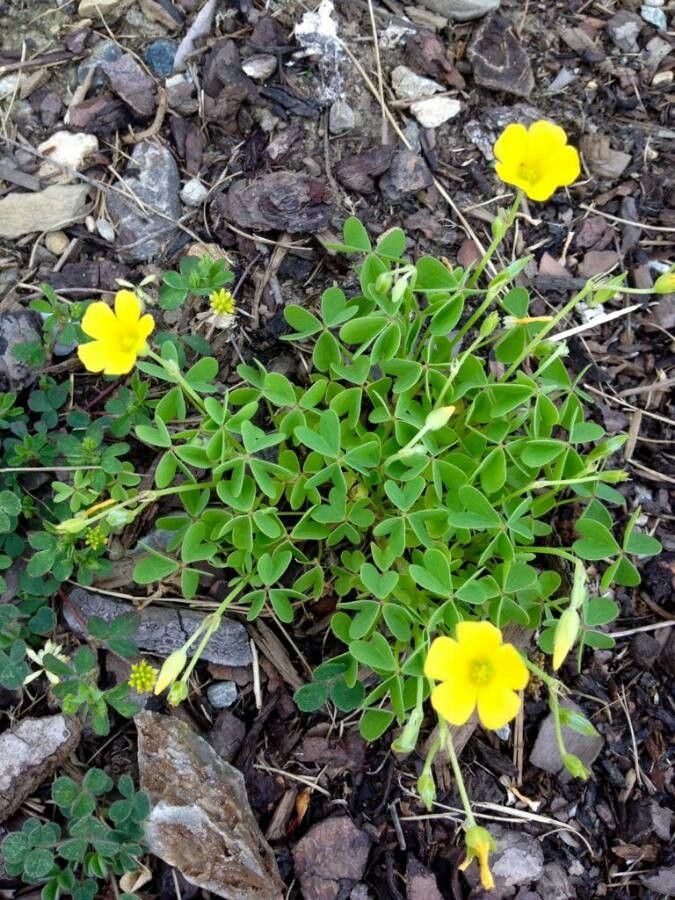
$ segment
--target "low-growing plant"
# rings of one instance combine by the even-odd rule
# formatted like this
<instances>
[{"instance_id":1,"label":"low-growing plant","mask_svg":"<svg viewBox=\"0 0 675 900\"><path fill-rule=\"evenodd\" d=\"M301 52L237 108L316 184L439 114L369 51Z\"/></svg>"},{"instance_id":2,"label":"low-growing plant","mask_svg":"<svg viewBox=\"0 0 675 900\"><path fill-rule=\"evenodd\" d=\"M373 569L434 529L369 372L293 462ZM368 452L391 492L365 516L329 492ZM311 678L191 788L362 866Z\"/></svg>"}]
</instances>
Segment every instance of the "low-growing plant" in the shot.
<instances>
[{"instance_id":1,"label":"low-growing plant","mask_svg":"<svg viewBox=\"0 0 675 900\"><path fill-rule=\"evenodd\" d=\"M42 885L41 900L56 900L60 897L71 897L75 900L91 900L100 895L100 880L108 878L111 874L119 876L141 869L140 859L145 852L143 824L149 813L149 800L143 791L135 791L133 780L127 775L121 776L117 784L116 799L105 797L113 791L113 781L102 769L94 768L88 771L80 783L67 776L58 777L52 784L52 800L64 820L64 827L55 822L42 822L33 816L27 819L20 830L7 835L0 846L7 875L20 876L25 884ZM138 900L137 895L129 892L116 895L122 900Z\"/></svg>"},{"instance_id":2,"label":"low-growing plant","mask_svg":"<svg viewBox=\"0 0 675 900\"><path fill-rule=\"evenodd\" d=\"M150 550L133 571L138 585L176 579L185 598L195 597L203 580L221 571L229 589L223 601L161 669L155 688L177 703L187 695L189 676L226 609L235 601L253 620L264 610L288 624L302 608L329 594L337 601L330 628L344 651L319 666L311 683L299 689L295 697L302 710L317 710L329 699L340 711L361 710L360 731L370 741L397 725L396 750L415 748L429 695L442 724L418 785L426 804L433 802L432 758L441 747L448 749L467 812L467 861L478 858L485 880L490 840L475 823L445 722L461 725L476 709L486 728L499 728L515 716L530 670L547 684L563 761L575 775L587 774L562 743L561 683L502 641L501 629L514 624L533 630L557 669L574 646L612 647L612 639L600 629L618 615L618 605L605 594L613 584L632 586L640 580L632 558L657 553L658 541L636 530L639 509L629 518L621 541L616 540L613 509L623 518L624 497L615 487L628 476L610 463L624 442L587 418L586 395L565 365L566 346L555 330L578 303L601 303L622 293L646 293L624 285L624 278L591 278L554 316L532 314L530 293L518 283L528 258L497 267L494 256L515 220L523 194L540 201L579 176L579 158L559 127L542 121L530 127L510 126L495 147L499 177L519 188L512 207L494 218L491 245L477 265L464 269L430 256L411 258L405 233L394 227L374 243L355 217L344 223L344 242L332 250L356 257L360 291L349 298L337 284L327 289L313 310L292 304L283 311L290 331L284 337L305 361L293 379L256 361L238 366L239 384L230 390L218 384L218 362L209 355L186 367L173 343L164 340L156 353L147 344L155 323L132 290L118 292L113 310L101 301L87 307L81 327L92 340L77 349L88 370L118 377L135 369L167 386L149 421L134 425L135 439L159 453L153 488L139 489L128 480L123 492L58 524L56 532L76 538L93 526L119 531L154 503L170 497L173 505L155 523L171 535L166 551ZM202 271L190 264L190 270L166 282L172 291L207 291ZM567 506L579 537L562 547L551 520ZM233 297L210 281L213 314L234 315ZM567 717L567 725L588 730L588 722Z\"/></svg>"}]
</instances>

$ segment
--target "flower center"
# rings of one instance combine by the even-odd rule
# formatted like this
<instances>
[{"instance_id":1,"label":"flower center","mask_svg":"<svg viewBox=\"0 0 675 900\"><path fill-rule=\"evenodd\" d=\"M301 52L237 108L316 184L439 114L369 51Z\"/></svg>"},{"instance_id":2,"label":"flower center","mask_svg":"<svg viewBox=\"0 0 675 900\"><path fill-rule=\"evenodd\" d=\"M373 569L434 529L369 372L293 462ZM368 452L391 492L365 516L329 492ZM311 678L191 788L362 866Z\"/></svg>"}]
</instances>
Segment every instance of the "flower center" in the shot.
<instances>
[{"instance_id":1,"label":"flower center","mask_svg":"<svg viewBox=\"0 0 675 900\"><path fill-rule=\"evenodd\" d=\"M476 685L483 686L490 682L494 675L494 668L491 662L487 660L477 659L471 662L469 669L469 679Z\"/></svg>"},{"instance_id":2,"label":"flower center","mask_svg":"<svg viewBox=\"0 0 675 900\"><path fill-rule=\"evenodd\" d=\"M121 336L120 341L120 347L123 352L128 352L135 349L138 341L138 335L136 331L128 331Z\"/></svg>"},{"instance_id":3,"label":"flower center","mask_svg":"<svg viewBox=\"0 0 675 900\"><path fill-rule=\"evenodd\" d=\"M526 162L522 162L519 167L519 176L525 181L530 184L534 184L539 181L541 174L537 166L531 165Z\"/></svg>"}]
</instances>

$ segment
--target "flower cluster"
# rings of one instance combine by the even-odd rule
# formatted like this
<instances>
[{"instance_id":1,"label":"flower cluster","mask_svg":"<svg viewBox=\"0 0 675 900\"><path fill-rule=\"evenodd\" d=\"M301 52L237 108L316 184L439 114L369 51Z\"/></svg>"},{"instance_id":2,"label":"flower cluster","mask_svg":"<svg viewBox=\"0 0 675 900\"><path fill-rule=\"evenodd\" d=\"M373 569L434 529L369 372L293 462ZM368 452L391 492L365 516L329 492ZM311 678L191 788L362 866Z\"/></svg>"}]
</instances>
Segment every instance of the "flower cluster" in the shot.
<instances>
[{"instance_id":1,"label":"flower cluster","mask_svg":"<svg viewBox=\"0 0 675 900\"><path fill-rule=\"evenodd\" d=\"M145 659L139 662L131 665L131 673L128 680L129 685L140 694L149 693L153 690L157 681L158 674L158 670L152 666Z\"/></svg>"}]
</instances>

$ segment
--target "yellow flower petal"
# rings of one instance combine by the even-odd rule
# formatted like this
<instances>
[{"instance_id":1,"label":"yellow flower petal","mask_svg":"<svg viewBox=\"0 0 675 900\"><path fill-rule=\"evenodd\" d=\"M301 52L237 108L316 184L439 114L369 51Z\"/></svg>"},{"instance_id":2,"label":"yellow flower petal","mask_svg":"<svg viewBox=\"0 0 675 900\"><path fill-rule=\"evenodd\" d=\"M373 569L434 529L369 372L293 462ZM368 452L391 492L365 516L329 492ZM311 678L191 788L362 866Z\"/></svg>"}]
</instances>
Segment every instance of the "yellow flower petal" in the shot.
<instances>
[{"instance_id":1,"label":"yellow flower petal","mask_svg":"<svg viewBox=\"0 0 675 900\"><path fill-rule=\"evenodd\" d=\"M521 123L508 125L496 142L494 146L494 155L499 160L519 161L525 156L528 138L528 133L526 128Z\"/></svg>"},{"instance_id":2,"label":"yellow flower petal","mask_svg":"<svg viewBox=\"0 0 675 900\"><path fill-rule=\"evenodd\" d=\"M154 331L155 323L153 317L149 314L145 314L140 319L137 326L140 345L137 349L141 350L150 334Z\"/></svg>"},{"instance_id":3,"label":"yellow flower petal","mask_svg":"<svg viewBox=\"0 0 675 900\"><path fill-rule=\"evenodd\" d=\"M122 326L133 330L137 327L142 310L141 302L134 292L127 290L120 290L115 296L114 304L115 310L115 315Z\"/></svg>"},{"instance_id":4,"label":"yellow flower petal","mask_svg":"<svg viewBox=\"0 0 675 900\"><path fill-rule=\"evenodd\" d=\"M89 343L79 345L77 349L78 357L87 370L95 373L102 372L106 365L107 359L106 354L99 341L94 341Z\"/></svg>"},{"instance_id":5,"label":"yellow flower petal","mask_svg":"<svg viewBox=\"0 0 675 900\"><path fill-rule=\"evenodd\" d=\"M105 351L106 355L106 362L103 374L116 376L127 374L133 369L137 358L137 353L133 350L127 351L121 350L117 347L113 347L107 346Z\"/></svg>"},{"instance_id":6,"label":"yellow flower petal","mask_svg":"<svg viewBox=\"0 0 675 900\"><path fill-rule=\"evenodd\" d=\"M458 678L454 681L445 681L434 689L431 694L431 703L435 710L447 721L453 725L461 725L468 721L475 709L477 693L475 686L468 681Z\"/></svg>"},{"instance_id":7,"label":"yellow flower petal","mask_svg":"<svg viewBox=\"0 0 675 900\"><path fill-rule=\"evenodd\" d=\"M481 723L485 728L493 730L499 729L515 718L520 707L520 699L513 691L499 684L492 684L478 690L477 703L479 716Z\"/></svg>"},{"instance_id":8,"label":"yellow flower petal","mask_svg":"<svg viewBox=\"0 0 675 900\"><path fill-rule=\"evenodd\" d=\"M442 681L453 678L459 667L464 665L464 656L457 641L449 637L441 636L434 639L426 658L424 668L424 673L427 678L432 678L438 681Z\"/></svg>"},{"instance_id":9,"label":"yellow flower petal","mask_svg":"<svg viewBox=\"0 0 675 900\"><path fill-rule=\"evenodd\" d=\"M538 120L529 127L529 137L531 141L535 146L544 148L550 153L551 148L556 145L563 146L567 144L567 136L563 128L547 120Z\"/></svg>"},{"instance_id":10,"label":"yellow flower petal","mask_svg":"<svg viewBox=\"0 0 675 900\"><path fill-rule=\"evenodd\" d=\"M529 678L529 673L517 649L511 644L502 644L495 653L493 659L497 678L501 684L513 690L523 690L527 685Z\"/></svg>"},{"instance_id":11,"label":"yellow flower petal","mask_svg":"<svg viewBox=\"0 0 675 900\"><path fill-rule=\"evenodd\" d=\"M456 629L456 638L467 657L473 656L486 657L492 654L502 643L501 631L491 623L486 621L464 621L457 624Z\"/></svg>"},{"instance_id":12,"label":"yellow flower petal","mask_svg":"<svg viewBox=\"0 0 675 900\"><path fill-rule=\"evenodd\" d=\"M566 145L556 153L552 162L552 166L555 170L558 185L563 186L567 186L573 184L577 179L581 172L580 160L578 152L572 145Z\"/></svg>"},{"instance_id":13,"label":"yellow flower petal","mask_svg":"<svg viewBox=\"0 0 675 900\"><path fill-rule=\"evenodd\" d=\"M81 325L83 331L90 337L98 339L108 338L114 333L118 333L119 329L119 324L112 310L107 304L102 301L96 301L88 306L84 314Z\"/></svg>"}]
</instances>

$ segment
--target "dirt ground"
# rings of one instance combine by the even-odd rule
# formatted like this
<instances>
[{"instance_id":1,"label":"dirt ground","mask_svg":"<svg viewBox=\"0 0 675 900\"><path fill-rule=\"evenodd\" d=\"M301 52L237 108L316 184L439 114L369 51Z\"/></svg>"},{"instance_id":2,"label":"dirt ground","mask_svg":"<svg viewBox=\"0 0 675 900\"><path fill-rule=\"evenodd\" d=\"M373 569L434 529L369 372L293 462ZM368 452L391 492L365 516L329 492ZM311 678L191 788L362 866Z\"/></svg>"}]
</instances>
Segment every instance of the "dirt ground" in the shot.
<instances>
[{"instance_id":1,"label":"dirt ground","mask_svg":"<svg viewBox=\"0 0 675 900\"><path fill-rule=\"evenodd\" d=\"M665 15L666 32L645 21L634 0L505 0L493 16L455 25L403 0L337 0L335 13L340 53L304 51L294 29L317 4L290 0L221 0L207 34L191 51L183 79L158 74L161 53L173 53L205 4L198 0L120 2L105 20L77 15L78 3L0 0L0 198L34 186L43 162L35 149L62 128L97 135L98 145L76 178L92 188L86 215L62 228L66 241L59 247L42 233L0 240L0 312L30 302L45 281L70 301L106 294L120 277L135 282L174 266L194 242L220 245L234 265L239 325L214 343L226 377L241 359L296 365L287 345L280 342L285 302L313 303L335 278L350 287L348 263L325 249L349 214L359 216L373 236L399 225L407 232L412 256L429 253L468 265L490 241L490 221L511 195L494 175L491 146L506 123L548 118L562 125L583 154L583 177L545 203L526 206L503 257L533 255L521 279L534 295L538 313L559 309L584 278L602 272L628 272L628 284L646 288L675 256L674 3L653 6ZM642 586L615 591L621 609L616 650L587 652L581 675L568 666L564 679L604 739L589 782L564 781L528 761L546 711L545 695L529 694L513 741L478 731L462 753L470 794L507 833L535 838L544 855L531 878L506 884L499 895L531 900L658 897L675 870L672 839L675 640L666 624L675 620L672 597L674 575L672 401L675 297L653 295L628 314L570 337L568 362L586 391L592 414L610 434L629 433L621 462L631 475L623 488L629 513L637 504L665 547L661 557L644 565ZM372 842L364 876L342 881L333 898L458 898L483 894L455 870L462 853L454 823L443 808L426 817L412 792L422 759L395 759L386 743L364 745L351 722L298 714L283 667L301 665L281 632L281 658L264 650L265 703L257 711L251 683L244 683L234 712L246 731L233 763L244 772L253 809L275 852L292 898L302 896L294 871L293 849L308 829L337 812L347 813ZM142 133L167 148L179 166L181 184L197 177L207 190L195 205L166 206L160 183L153 202L167 211L168 232L151 259L134 258L134 234L108 234L104 224L114 218L115 192ZM392 72L401 65L437 83L437 95L459 100L459 113L436 128L423 128L392 86ZM156 93L148 109L129 85L112 85L98 72L86 86L86 62L102 44L131 53ZM311 664L319 662L327 605L295 624L292 636ZM124 727L100 755L98 764L133 770L133 728ZM165 863L156 860L155 877L142 896L176 897ZM163 329L190 335L196 327L193 308L166 314ZM192 702L184 713L200 731L211 727L204 702ZM45 372L61 377L79 370L76 359L54 357ZM246 62L264 56L270 72L263 78L246 75ZM450 777L438 801L455 810L459 804ZM93 379L77 379L85 400L97 397ZM171 41L156 57L149 66L148 47L158 41ZM608 301L605 314L627 306L629 297ZM587 323L592 312L580 312L566 327ZM99 746L88 737L85 758ZM18 896L4 881L2 896ZM181 897L196 896L183 881ZM373 21L380 41L374 53Z\"/></svg>"}]
</instances>

